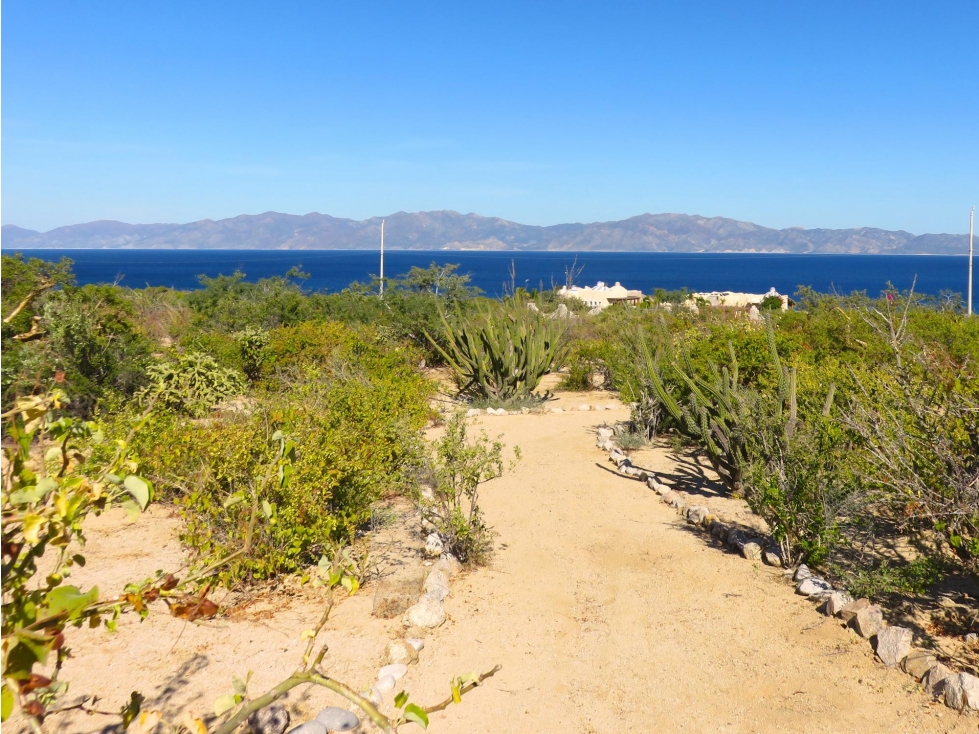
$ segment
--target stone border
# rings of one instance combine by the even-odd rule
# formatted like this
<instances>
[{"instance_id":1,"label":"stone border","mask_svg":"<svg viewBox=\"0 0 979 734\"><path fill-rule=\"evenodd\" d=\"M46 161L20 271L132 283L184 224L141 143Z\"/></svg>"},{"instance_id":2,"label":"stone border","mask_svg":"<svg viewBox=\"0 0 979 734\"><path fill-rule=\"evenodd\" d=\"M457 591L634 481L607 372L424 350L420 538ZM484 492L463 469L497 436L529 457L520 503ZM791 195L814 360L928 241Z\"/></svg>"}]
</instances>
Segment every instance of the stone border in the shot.
<instances>
[{"instance_id":1,"label":"stone border","mask_svg":"<svg viewBox=\"0 0 979 734\"><path fill-rule=\"evenodd\" d=\"M423 592L416 603L405 612L401 620L408 633L435 628L444 623L446 619L443 602L450 592L450 582L461 570L461 564L450 554L442 553L441 540L436 533L431 533L426 544L426 553L439 558L426 578ZM421 651L425 648L425 640L418 636L406 636L388 643L385 654L385 664L377 670L376 683L360 694L376 706L380 706L387 695L393 693L399 680L407 674L408 666L417 662ZM360 720L352 710L331 706L320 711L315 718L290 729L288 734L322 734L360 730ZM256 720L248 719L253 731L262 734L282 734L289 722L288 712L281 706L276 705L264 708L252 715ZM285 723L279 728L278 724L283 714ZM438 541L436 550L432 537ZM432 565L432 561L427 561L425 565ZM262 714L262 719L257 718L257 714Z\"/></svg>"},{"instance_id":2,"label":"stone border","mask_svg":"<svg viewBox=\"0 0 979 734\"><path fill-rule=\"evenodd\" d=\"M879 660L888 667L898 667L911 676L935 699L942 698L946 706L961 712L979 711L979 677L965 672L956 672L939 662L935 656L924 650L912 648L913 632L905 627L886 625L882 609L865 598L854 600L845 589L835 588L827 581L813 574L806 565L802 564L784 574L795 583L796 593L820 604L820 609L828 616L839 618L854 632L871 643ZM641 481L661 496L663 502L670 505L690 524L708 533L722 544L746 559L777 567L785 566L779 547L769 538L759 537L740 528L723 522L704 506L687 504L686 493L676 491L659 481L654 473L636 467L616 443L613 429L605 426L598 429L597 447L608 452L608 460L615 464L620 475Z\"/></svg>"}]
</instances>

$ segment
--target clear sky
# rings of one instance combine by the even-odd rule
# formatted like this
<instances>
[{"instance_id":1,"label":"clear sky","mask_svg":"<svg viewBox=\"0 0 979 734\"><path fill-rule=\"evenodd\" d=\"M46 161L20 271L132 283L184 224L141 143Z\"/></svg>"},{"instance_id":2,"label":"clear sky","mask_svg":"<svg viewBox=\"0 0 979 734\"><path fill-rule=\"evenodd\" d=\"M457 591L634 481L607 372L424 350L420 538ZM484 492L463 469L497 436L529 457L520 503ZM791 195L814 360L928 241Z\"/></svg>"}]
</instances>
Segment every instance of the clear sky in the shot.
<instances>
[{"instance_id":1,"label":"clear sky","mask_svg":"<svg viewBox=\"0 0 979 734\"><path fill-rule=\"evenodd\" d=\"M403 210L455 209L535 224L620 219L648 211L731 216L778 228L874 226L918 232L967 232L969 207L979 202L979 1L964 1L678 2L373 2L369 0L137 2L6 0L2 7L2 222L41 230L100 218L137 222L180 222L273 210L299 214L315 211L358 219Z\"/></svg>"}]
</instances>

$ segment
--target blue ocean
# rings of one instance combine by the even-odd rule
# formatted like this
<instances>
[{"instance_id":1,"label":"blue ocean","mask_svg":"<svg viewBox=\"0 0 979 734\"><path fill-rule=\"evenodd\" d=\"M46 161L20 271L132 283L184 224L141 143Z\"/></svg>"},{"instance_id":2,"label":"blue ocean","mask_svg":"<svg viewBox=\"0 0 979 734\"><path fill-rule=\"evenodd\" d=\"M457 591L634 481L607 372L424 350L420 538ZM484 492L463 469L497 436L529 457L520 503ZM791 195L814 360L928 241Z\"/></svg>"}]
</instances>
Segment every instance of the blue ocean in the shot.
<instances>
[{"instance_id":1,"label":"blue ocean","mask_svg":"<svg viewBox=\"0 0 979 734\"><path fill-rule=\"evenodd\" d=\"M773 287L781 293L794 294L799 286L810 286L818 291L847 293L858 290L875 296L890 283L904 291L916 281L915 291L935 295L945 291L965 293L967 285L967 257L957 256L726 254L707 253L502 252L440 251L386 251L384 272L389 278L406 272L414 265L456 263L486 295L497 296L509 291L512 279L516 287L535 288L564 285L567 270L576 267L582 269L575 282L580 285L618 281L628 288L650 293L656 288L704 291L725 290L761 293ZM349 250L112 250L68 249L64 250L23 250L24 255L48 259L71 257L79 284L118 282L129 287L166 286L182 290L198 288L201 274L209 277L241 271L252 281L286 272L297 265L312 276L303 284L307 290L337 292L355 281L365 282L380 270L377 251Z\"/></svg>"}]
</instances>

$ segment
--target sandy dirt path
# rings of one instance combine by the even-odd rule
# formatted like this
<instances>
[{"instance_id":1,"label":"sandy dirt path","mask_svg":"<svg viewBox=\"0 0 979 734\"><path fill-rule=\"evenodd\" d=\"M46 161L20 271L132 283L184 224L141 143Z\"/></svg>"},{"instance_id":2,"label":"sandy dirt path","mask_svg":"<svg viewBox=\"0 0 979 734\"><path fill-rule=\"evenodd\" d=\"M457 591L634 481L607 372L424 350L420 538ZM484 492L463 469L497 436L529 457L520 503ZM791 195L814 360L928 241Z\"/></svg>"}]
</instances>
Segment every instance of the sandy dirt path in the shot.
<instances>
[{"instance_id":1,"label":"sandy dirt path","mask_svg":"<svg viewBox=\"0 0 979 734\"><path fill-rule=\"evenodd\" d=\"M612 411L476 418L474 422L522 449L523 459L511 473L484 486L481 505L497 534L497 551L491 565L458 578L445 604L450 621L430 634L419 663L411 667L403 685L422 703L444 699L451 676L502 664L502 671L458 705L433 716L430 731L446 734L515 733L624 734L628 732L723 732L731 734L809 732L978 732L979 719L957 715L918 692L908 676L875 663L870 645L816 612L813 605L794 594L779 572L714 548L642 484L615 476L594 443L594 430L600 423L628 417L620 404ZM230 688L230 675L255 670L252 690L258 692L282 679L295 665L303 645L299 633L317 617L323 599L307 589L233 619L192 626L158 613L141 623L126 617L115 634L81 629L69 639L78 654L65 670L75 690L102 694L106 708L115 708L134 688L148 694L148 705L174 712L187 705L200 713ZM177 522L158 511L130 526L109 519L92 537L88 570L101 566L100 585L110 590L125 580L178 564L182 555L173 537ZM341 602L328 627L329 669L356 687L369 687L387 641L401 633L399 621L373 619L369 592ZM287 699L296 721L340 700L326 690L308 689ZM76 716L63 720L63 731L99 731L103 722ZM592 395L562 395L563 406L612 401ZM672 462L664 452L652 458L664 469ZM120 546L132 547L132 558L119 557Z\"/></svg>"},{"instance_id":2,"label":"sandy dirt path","mask_svg":"<svg viewBox=\"0 0 979 734\"><path fill-rule=\"evenodd\" d=\"M778 571L714 548L641 484L611 475L591 432L601 421L627 417L624 408L611 413L573 412L561 415L485 417L479 421L493 434L504 432L507 443L521 446L524 459L512 474L487 485L481 499L488 518L499 534L498 549L492 568L467 575L446 603L452 622L437 633L425 660L409 676L434 697L437 683L455 671L504 665L490 685L438 719L439 732L564 732L606 734L630 732L727 732L733 734L803 732L977 732L977 722L929 702L904 674L877 664L867 643L816 612L812 604L795 595Z\"/></svg>"}]
</instances>

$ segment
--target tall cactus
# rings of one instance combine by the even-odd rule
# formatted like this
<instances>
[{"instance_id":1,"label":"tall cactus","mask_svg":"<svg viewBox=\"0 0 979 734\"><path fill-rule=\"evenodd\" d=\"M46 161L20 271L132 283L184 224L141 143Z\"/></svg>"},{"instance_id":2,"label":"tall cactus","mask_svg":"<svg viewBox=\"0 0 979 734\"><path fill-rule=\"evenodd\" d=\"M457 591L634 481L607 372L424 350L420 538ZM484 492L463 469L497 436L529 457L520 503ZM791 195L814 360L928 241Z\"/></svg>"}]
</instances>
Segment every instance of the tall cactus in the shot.
<instances>
[{"instance_id":1,"label":"tall cactus","mask_svg":"<svg viewBox=\"0 0 979 734\"><path fill-rule=\"evenodd\" d=\"M500 301L490 302L472 314L464 315L459 305L455 306L454 318L450 319L444 311L440 312L445 340L445 349L427 334L430 342L442 355L455 374L460 394L503 403L529 394L536 388L544 374L560 365L567 353L568 345L565 337L569 319L556 314L548 316L533 308L528 300L518 295Z\"/></svg>"},{"instance_id":2,"label":"tall cactus","mask_svg":"<svg viewBox=\"0 0 979 734\"><path fill-rule=\"evenodd\" d=\"M673 418L682 432L700 444L717 474L728 487L736 492L741 492L743 476L748 460L746 431L752 430L752 416L760 394L740 384L737 358L733 345L729 344L730 364L720 367L710 362L711 379L704 379L695 373L688 354L682 353L680 359L672 358L669 362L672 371L679 379L686 393L682 404L668 390L646 344L642 343L642 357L646 375L662 405ZM767 321L768 341L772 368L778 377L778 391L775 409L781 413L784 406L788 405L788 415L785 425L786 438L791 436L797 422L795 369L785 369L778 355L772 325Z\"/></svg>"}]
</instances>

